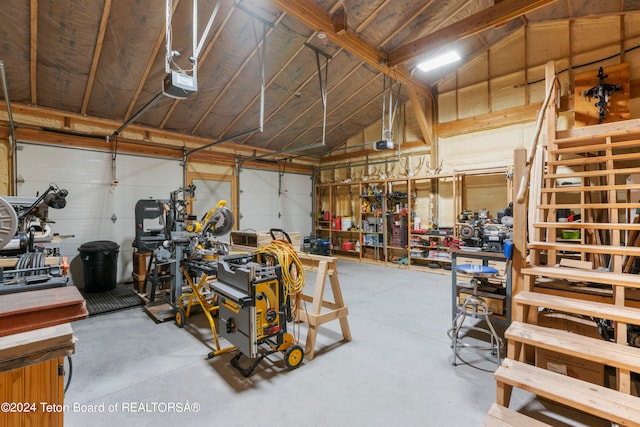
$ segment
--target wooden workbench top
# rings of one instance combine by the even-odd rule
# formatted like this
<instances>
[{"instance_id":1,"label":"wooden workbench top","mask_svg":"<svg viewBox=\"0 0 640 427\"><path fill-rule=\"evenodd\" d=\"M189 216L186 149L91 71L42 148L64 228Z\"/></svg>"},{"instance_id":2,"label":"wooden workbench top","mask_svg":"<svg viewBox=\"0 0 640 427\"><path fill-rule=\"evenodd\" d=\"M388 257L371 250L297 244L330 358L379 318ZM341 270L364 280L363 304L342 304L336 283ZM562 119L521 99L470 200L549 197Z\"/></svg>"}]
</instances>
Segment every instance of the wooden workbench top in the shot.
<instances>
[{"instance_id":1,"label":"wooden workbench top","mask_svg":"<svg viewBox=\"0 0 640 427\"><path fill-rule=\"evenodd\" d=\"M67 323L88 317L85 300L75 286L69 286L55 288L21 292L4 295L0 298L0 337L46 327Z\"/></svg>"}]
</instances>

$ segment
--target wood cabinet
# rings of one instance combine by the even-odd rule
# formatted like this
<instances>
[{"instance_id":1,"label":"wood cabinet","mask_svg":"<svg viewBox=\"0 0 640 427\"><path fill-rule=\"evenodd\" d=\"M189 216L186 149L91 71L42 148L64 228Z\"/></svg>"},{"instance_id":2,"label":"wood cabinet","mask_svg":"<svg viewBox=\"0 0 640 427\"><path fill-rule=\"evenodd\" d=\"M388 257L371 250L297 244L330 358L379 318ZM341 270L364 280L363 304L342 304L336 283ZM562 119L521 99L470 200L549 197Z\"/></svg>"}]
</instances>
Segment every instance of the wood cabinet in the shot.
<instances>
[{"instance_id":1,"label":"wood cabinet","mask_svg":"<svg viewBox=\"0 0 640 427\"><path fill-rule=\"evenodd\" d=\"M54 427L63 426L64 410L64 358L59 357L36 364L0 373L0 398L7 408L0 411L0 425L7 426L49 426Z\"/></svg>"},{"instance_id":2,"label":"wood cabinet","mask_svg":"<svg viewBox=\"0 0 640 427\"><path fill-rule=\"evenodd\" d=\"M75 339L69 322L49 327L32 330L0 337L0 401L4 405L0 413L0 426L63 426L64 408L64 385L65 379L64 358L75 351Z\"/></svg>"}]
</instances>

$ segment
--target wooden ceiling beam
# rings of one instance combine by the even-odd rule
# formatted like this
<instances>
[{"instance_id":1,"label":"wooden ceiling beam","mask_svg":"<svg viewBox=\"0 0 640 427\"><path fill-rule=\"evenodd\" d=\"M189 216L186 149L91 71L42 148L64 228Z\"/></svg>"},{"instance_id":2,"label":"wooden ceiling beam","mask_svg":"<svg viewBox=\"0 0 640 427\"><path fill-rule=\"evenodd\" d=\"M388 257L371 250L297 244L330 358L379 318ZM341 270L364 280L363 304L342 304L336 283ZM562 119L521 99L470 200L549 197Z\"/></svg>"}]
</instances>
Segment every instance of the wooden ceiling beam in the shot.
<instances>
[{"instance_id":1,"label":"wooden ceiling beam","mask_svg":"<svg viewBox=\"0 0 640 427\"><path fill-rule=\"evenodd\" d=\"M104 6L93 56L89 75L80 113L85 115L87 108L95 78L96 73L101 53L111 7L112 0L105 0Z\"/></svg>"},{"instance_id":2,"label":"wooden ceiling beam","mask_svg":"<svg viewBox=\"0 0 640 427\"><path fill-rule=\"evenodd\" d=\"M407 89L410 99L411 105L418 123L419 128L424 140L426 145L432 145L433 141L432 131L427 119L421 100L416 92L413 88L408 86Z\"/></svg>"},{"instance_id":3,"label":"wooden ceiling beam","mask_svg":"<svg viewBox=\"0 0 640 427\"><path fill-rule=\"evenodd\" d=\"M266 85L265 89L269 88L275 81L277 77L281 75L286 69L302 51L306 49L306 44L312 41L317 35L317 31L313 31L306 40L306 43L300 45L300 46L283 65L278 72L276 72ZM280 109L284 108L292 98L297 97L301 90L303 88L317 76L318 70L302 82L295 91L291 91L289 96L274 109L263 121L263 125L267 123ZM221 137L225 135L234 124L248 111L249 107L259 100L260 94L257 94L250 103L222 132ZM338 10L343 7L343 0L339 0L330 10L330 14L334 14ZM255 134L251 134L244 137L238 144L243 144ZM333 55L334 59L343 49L340 49ZM286 12L283 12L282 17L286 16ZM268 146L269 142L263 145Z\"/></svg>"},{"instance_id":4,"label":"wooden ceiling beam","mask_svg":"<svg viewBox=\"0 0 640 427\"><path fill-rule=\"evenodd\" d=\"M37 105L37 47L38 25L37 27L38 19L38 0L31 0L30 3L30 85L31 105Z\"/></svg>"},{"instance_id":5,"label":"wooden ceiling beam","mask_svg":"<svg viewBox=\"0 0 640 427\"><path fill-rule=\"evenodd\" d=\"M402 64L430 51L504 23L556 1L557 0L503 0L495 5L454 23L449 26L436 31L398 48L389 54L389 61L391 65L396 66Z\"/></svg>"},{"instance_id":6,"label":"wooden ceiling beam","mask_svg":"<svg viewBox=\"0 0 640 427\"><path fill-rule=\"evenodd\" d=\"M424 96L432 96L428 88L413 79L410 72L402 67L389 67L386 55L364 41L357 35L350 30L338 35L334 30L332 16L319 7L308 0L271 0L272 4L296 18L313 30L324 32L329 40L351 53L377 70L386 74L404 84L409 84L414 86L416 90Z\"/></svg>"},{"instance_id":7,"label":"wooden ceiling beam","mask_svg":"<svg viewBox=\"0 0 640 427\"><path fill-rule=\"evenodd\" d=\"M118 121L88 116L40 107L36 107L16 102L12 104L13 117L17 124L17 141L32 141L99 149L110 149L106 142L106 136L109 136L122 124ZM133 123L118 138L118 144L126 144L133 152L181 158L184 149L194 149L210 143L210 139L182 134L178 132L148 127ZM234 158L238 155L249 156L267 154L273 151L226 142L216 146L215 152L208 150L195 153L192 160L205 153L217 154ZM0 123L8 121L8 116L4 104L0 104ZM314 163L318 161L309 157L298 157L297 162ZM67 129L63 126L66 118L70 125Z\"/></svg>"}]
</instances>

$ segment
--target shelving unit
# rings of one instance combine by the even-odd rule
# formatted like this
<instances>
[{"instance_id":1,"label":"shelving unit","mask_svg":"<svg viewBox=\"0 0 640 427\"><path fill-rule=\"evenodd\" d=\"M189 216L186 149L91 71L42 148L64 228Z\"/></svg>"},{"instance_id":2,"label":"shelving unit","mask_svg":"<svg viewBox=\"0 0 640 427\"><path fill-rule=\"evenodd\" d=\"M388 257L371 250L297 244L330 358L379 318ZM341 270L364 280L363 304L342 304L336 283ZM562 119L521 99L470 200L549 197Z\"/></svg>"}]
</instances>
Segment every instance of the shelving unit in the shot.
<instances>
[{"instance_id":1,"label":"shelving unit","mask_svg":"<svg viewBox=\"0 0 640 427\"><path fill-rule=\"evenodd\" d=\"M408 248L409 236L408 232L409 228L409 220L410 210L409 206L410 196L409 180L387 181L387 191L385 195L386 206L384 219L386 235L385 241L387 256L387 261L400 265L409 265L409 252Z\"/></svg>"},{"instance_id":2,"label":"shelving unit","mask_svg":"<svg viewBox=\"0 0 640 427\"><path fill-rule=\"evenodd\" d=\"M432 234L410 233L410 261L412 264L438 268L450 269L451 261L451 253L449 249L445 244L446 237L452 238L453 234ZM439 267L434 267L436 263Z\"/></svg>"},{"instance_id":3,"label":"shelving unit","mask_svg":"<svg viewBox=\"0 0 640 427\"><path fill-rule=\"evenodd\" d=\"M376 261L386 261L385 238L385 223L383 213L386 209L386 205L384 189L384 181L370 182L362 183L361 190L359 196L360 202L360 206L361 254L361 259L370 259Z\"/></svg>"},{"instance_id":4,"label":"shelving unit","mask_svg":"<svg viewBox=\"0 0 640 427\"><path fill-rule=\"evenodd\" d=\"M377 180L316 184L314 196L314 226L315 246L318 254L339 256L366 262L378 262L405 268L428 268L430 264L437 264L442 270L451 263L450 255L442 243L445 236L433 230L431 235L412 233L412 231L435 227L442 222L446 223L449 231L454 231L456 180L456 175L434 175L429 177L396 178ZM452 204L445 209L446 221L439 221L439 182L447 182L447 198ZM416 238L427 238L426 244L416 242ZM422 251L420 256L411 256L413 251ZM431 241L437 242L432 246Z\"/></svg>"}]
</instances>

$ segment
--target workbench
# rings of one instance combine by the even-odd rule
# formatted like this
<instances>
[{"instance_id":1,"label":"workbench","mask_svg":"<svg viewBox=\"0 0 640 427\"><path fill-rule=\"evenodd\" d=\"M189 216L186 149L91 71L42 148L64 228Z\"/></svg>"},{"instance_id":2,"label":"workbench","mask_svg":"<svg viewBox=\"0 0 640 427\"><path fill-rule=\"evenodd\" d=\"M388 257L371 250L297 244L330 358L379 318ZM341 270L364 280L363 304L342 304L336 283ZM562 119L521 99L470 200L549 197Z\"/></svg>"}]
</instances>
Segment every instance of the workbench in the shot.
<instances>
[{"instance_id":1,"label":"workbench","mask_svg":"<svg viewBox=\"0 0 640 427\"><path fill-rule=\"evenodd\" d=\"M507 264L502 252L471 251L465 250L455 250L451 252L452 256L452 261L451 276L452 284L451 288L452 320L457 313L458 295L458 273L456 270L457 265L472 263L495 267L502 273ZM511 266L505 273L503 287L504 293L498 294L504 298L504 311L503 315L492 315L492 321L498 324L506 327L511 323L512 307L512 271ZM483 297L487 295L482 293L479 296ZM471 277L464 275L466 279ZM504 278L498 275L498 279Z\"/></svg>"}]
</instances>

